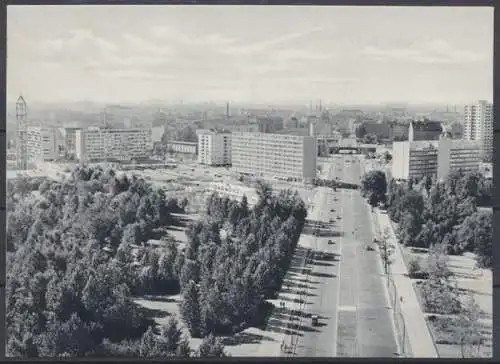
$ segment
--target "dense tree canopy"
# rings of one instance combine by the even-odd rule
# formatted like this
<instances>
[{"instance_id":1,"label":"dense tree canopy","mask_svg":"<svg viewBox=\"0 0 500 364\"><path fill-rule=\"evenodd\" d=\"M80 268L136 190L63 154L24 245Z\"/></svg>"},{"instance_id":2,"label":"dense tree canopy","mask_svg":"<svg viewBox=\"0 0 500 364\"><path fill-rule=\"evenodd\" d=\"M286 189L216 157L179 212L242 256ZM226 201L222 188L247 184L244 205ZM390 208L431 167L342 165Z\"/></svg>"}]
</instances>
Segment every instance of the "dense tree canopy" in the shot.
<instances>
[{"instance_id":1,"label":"dense tree canopy","mask_svg":"<svg viewBox=\"0 0 500 364\"><path fill-rule=\"evenodd\" d=\"M63 181L39 181L21 180L9 184L7 239L8 244L6 298L7 309L8 355L19 357L111 356L139 356L147 358L176 356L187 357L192 355L187 339L181 335L177 320L173 319L159 332L154 324L134 302L132 297L147 294L171 294L182 293L181 316L193 336L207 338L195 355L216 357L224 355L222 344L214 336L241 330L257 319L264 300L275 295L284 276L306 219L306 207L296 192L286 191L275 194L268 185L261 183L258 187L259 202L251 208L245 197L239 202L213 195L208 199L205 217L189 226L186 232L188 243L182 251L166 234L166 227L177 222L174 213L182 211L182 204L173 199L167 199L162 191L153 187L140 178L117 175L114 171L98 168L78 167ZM151 239L163 239L163 245L155 248L146 243Z\"/></svg>"},{"instance_id":2,"label":"dense tree canopy","mask_svg":"<svg viewBox=\"0 0 500 364\"><path fill-rule=\"evenodd\" d=\"M479 173L464 173L460 172L451 173L443 182L438 182L426 177L418 181L412 180L402 183L391 180L388 185L386 207L391 218L399 224L399 237L401 242L406 245L427 248L435 244L445 243L449 254L461 254L467 251L476 253L479 266L491 268L492 248L491 210L478 210L478 206L484 206L491 202L491 182L487 180Z\"/></svg>"},{"instance_id":3,"label":"dense tree canopy","mask_svg":"<svg viewBox=\"0 0 500 364\"><path fill-rule=\"evenodd\" d=\"M206 219L192 225L188 232L188 244L185 255L186 259L181 276L181 285L183 296L181 307L182 315L193 336L202 337L213 335L229 334L238 331L251 324L257 317L260 307L266 299L274 296L279 288L297 243L306 218L306 207L296 192L282 191L276 197L268 184L259 183L258 188L259 202L253 208L249 208L247 201L238 202L212 194L208 201Z\"/></svg>"},{"instance_id":4,"label":"dense tree canopy","mask_svg":"<svg viewBox=\"0 0 500 364\"><path fill-rule=\"evenodd\" d=\"M8 342L7 347L8 355L26 357L89 356L115 355L168 356L178 349L171 342L166 346L152 334L151 322L132 300L132 294L170 292L179 291L176 247L171 245L155 250L145 245L148 239L164 237L166 227L175 221L172 212L178 211L177 201L166 199L163 191L153 188L140 178L120 176L110 169L79 167L72 172L70 177L61 182L20 180L9 183L7 223L7 276L6 293Z\"/></svg>"}]
</instances>

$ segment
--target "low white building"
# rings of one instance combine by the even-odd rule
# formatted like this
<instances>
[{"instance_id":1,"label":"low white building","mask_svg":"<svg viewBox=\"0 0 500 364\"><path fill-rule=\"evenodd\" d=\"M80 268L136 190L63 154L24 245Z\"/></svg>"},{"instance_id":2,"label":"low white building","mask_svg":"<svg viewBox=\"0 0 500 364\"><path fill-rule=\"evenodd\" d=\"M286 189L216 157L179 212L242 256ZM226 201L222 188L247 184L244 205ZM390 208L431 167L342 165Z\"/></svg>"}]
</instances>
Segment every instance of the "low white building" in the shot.
<instances>
[{"instance_id":1,"label":"low white building","mask_svg":"<svg viewBox=\"0 0 500 364\"><path fill-rule=\"evenodd\" d=\"M255 188L237 184L226 183L220 182L211 182L209 186L207 193L209 195L214 192L220 195L221 197L226 196L231 199L241 201L244 195L245 195L250 206L255 205L258 201L258 196L256 192Z\"/></svg>"},{"instance_id":2,"label":"low white building","mask_svg":"<svg viewBox=\"0 0 500 364\"><path fill-rule=\"evenodd\" d=\"M198 145L199 144L194 142L174 141L169 141L167 144L168 149L170 149L175 152L178 153L188 154L195 155L197 154Z\"/></svg>"}]
</instances>

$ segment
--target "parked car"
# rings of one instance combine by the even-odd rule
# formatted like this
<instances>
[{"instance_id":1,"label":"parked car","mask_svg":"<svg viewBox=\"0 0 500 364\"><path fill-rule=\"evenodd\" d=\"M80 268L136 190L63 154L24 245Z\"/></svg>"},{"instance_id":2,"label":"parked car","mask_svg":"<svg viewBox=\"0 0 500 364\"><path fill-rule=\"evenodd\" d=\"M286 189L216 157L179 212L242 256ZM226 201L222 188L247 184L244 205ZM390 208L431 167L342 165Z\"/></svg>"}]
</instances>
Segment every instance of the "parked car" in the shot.
<instances>
[{"instance_id":1,"label":"parked car","mask_svg":"<svg viewBox=\"0 0 500 364\"><path fill-rule=\"evenodd\" d=\"M319 317L316 315L312 315L311 319L312 321L312 326L317 326L319 323Z\"/></svg>"}]
</instances>

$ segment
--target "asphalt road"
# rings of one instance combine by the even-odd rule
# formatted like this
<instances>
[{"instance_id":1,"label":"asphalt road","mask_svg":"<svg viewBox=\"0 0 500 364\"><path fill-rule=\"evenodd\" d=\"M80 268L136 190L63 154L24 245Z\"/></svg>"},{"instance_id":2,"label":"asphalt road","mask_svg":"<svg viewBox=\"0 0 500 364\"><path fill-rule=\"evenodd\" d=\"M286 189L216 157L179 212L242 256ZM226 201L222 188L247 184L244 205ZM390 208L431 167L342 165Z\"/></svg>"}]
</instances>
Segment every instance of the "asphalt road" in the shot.
<instances>
[{"instance_id":1,"label":"asphalt road","mask_svg":"<svg viewBox=\"0 0 500 364\"><path fill-rule=\"evenodd\" d=\"M391 311L389 309L377 251L366 250L366 246L374 240L368 208L357 190L339 189L335 192L327 188L320 188L313 200L314 208L313 213L308 218L316 221L315 228L324 223L324 229L320 229L320 236L316 238L312 247L312 261L304 267L308 269L307 292L302 334L299 338L295 352L295 356L332 357L397 357L397 347ZM330 178L339 177L340 180L351 183L358 183L362 174L359 162L346 163L347 159L353 161L359 158L354 156L333 157L329 167L325 165L324 174L328 173ZM311 318L313 314L319 316L319 326L313 326Z\"/></svg>"}]
</instances>

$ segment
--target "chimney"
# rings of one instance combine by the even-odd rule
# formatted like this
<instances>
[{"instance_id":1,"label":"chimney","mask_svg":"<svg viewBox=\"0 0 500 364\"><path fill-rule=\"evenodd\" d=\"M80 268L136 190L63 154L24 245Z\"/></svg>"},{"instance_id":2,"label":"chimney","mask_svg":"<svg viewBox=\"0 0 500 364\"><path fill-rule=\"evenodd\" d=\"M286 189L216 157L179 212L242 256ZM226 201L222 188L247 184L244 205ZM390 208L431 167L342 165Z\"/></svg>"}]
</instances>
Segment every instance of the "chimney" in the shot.
<instances>
[{"instance_id":1,"label":"chimney","mask_svg":"<svg viewBox=\"0 0 500 364\"><path fill-rule=\"evenodd\" d=\"M230 116L229 109L229 102L227 102L226 105L226 118L230 119L229 118Z\"/></svg>"}]
</instances>

